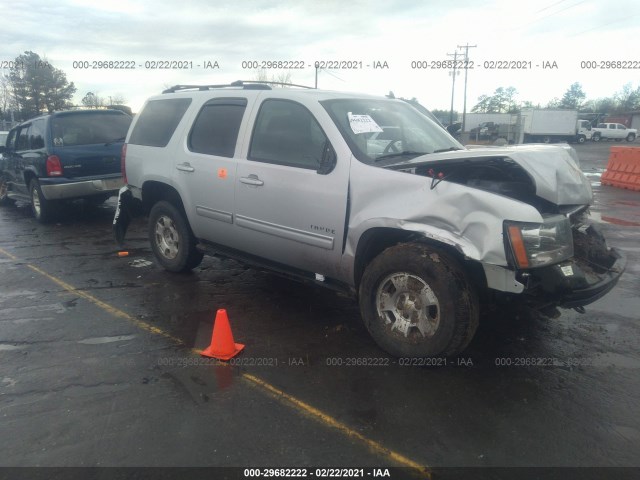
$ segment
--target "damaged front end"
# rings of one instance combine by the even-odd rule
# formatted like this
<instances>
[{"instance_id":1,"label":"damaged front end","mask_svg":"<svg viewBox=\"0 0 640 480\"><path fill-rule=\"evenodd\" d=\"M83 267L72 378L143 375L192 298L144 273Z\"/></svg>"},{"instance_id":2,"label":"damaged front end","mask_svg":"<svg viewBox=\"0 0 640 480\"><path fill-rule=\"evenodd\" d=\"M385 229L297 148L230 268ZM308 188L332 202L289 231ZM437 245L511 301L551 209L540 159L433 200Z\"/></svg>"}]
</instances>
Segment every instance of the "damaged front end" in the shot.
<instances>
[{"instance_id":1,"label":"damaged front end","mask_svg":"<svg viewBox=\"0 0 640 480\"><path fill-rule=\"evenodd\" d=\"M587 211L586 207L580 211L569 217L571 224L569 232L572 255L558 261L536 268L526 264L522 265L524 245L518 240L517 235L510 235L506 230L505 235L509 242L510 263L518 270L516 276L525 286L524 293L529 303L539 308L557 307L570 308L583 312L583 307L597 300L606 294L615 286L625 269L626 259L620 252L613 248L608 248L605 239L598 227L585 222Z\"/></svg>"},{"instance_id":2,"label":"damaged front end","mask_svg":"<svg viewBox=\"0 0 640 480\"><path fill-rule=\"evenodd\" d=\"M441 183L452 183L487 192L528 204L536 209L543 221L521 221L517 214L504 218L502 234L505 256L503 264L487 258L472 258L483 265L490 290L502 292L499 297L525 302L535 308L551 311L554 307L571 308L578 310L602 297L615 286L626 267L626 259L618 250L609 247L596 225L589 225L589 206L592 202L591 186L580 170L575 153L570 147L534 146L459 151L437 156L424 156L402 164L388 165L387 168L430 178L429 189L438 191Z\"/></svg>"}]
</instances>

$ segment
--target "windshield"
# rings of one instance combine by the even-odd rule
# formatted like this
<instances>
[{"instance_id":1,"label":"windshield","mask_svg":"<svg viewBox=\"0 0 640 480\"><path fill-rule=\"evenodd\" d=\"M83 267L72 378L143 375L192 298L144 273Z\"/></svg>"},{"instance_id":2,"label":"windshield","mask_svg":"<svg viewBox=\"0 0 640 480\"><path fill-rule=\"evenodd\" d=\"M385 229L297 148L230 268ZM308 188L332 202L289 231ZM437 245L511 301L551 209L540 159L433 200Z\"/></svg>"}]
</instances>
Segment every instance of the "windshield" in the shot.
<instances>
[{"instance_id":1,"label":"windshield","mask_svg":"<svg viewBox=\"0 0 640 480\"><path fill-rule=\"evenodd\" d=\"M379 99L335 99L321 102L339 129L357 159L365 163L372 164L389 159L388 163L396 163L408 160L417 156L436 152L463 149L464 147L451 137L445 130L411 106L402 101Z\"/></svg>"}]
</instances>

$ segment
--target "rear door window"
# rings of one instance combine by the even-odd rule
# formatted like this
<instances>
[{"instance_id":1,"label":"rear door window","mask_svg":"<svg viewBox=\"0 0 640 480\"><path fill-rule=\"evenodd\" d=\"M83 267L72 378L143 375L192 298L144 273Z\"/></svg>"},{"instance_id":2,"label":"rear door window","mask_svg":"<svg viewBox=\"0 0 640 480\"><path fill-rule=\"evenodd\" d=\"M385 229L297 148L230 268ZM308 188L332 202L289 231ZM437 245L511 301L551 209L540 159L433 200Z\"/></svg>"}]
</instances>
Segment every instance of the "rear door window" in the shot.
<instances>
[{"instance_id":1,"label":"rear door window","mask_svg":"<svg viewBox=\"0 0 640 480\"><path fill-rule=\"evenodd\" d=\"M169 142L178 125L185 113L191 102L190 98L173 98L169 99L165 99L149 101L141 112L129 139L129 143L140 145L158 147L165 147Z\"/></svg>"},{"instance_id":2,"label":"rear door window","mask_svg":"<svg viewBox=\"0 0 640 480\"><path fill-rule=\"evenodd\" d=\"M38 120L34 120L31 126L29 133L30 145L30 149L41 149L45 147L45 121L42 119Z\"/></svg>"},{"instance_id":3,"label":"rear door window","mask_svg":"<svg viewBox=\"0 0 640 480\"><path fill-rule=\"evenodd\" d=\"M247 103L246 99L238 98L221 98L211 100L205 104L199 113L195 121L189 137L189 149L193 152L232 158L234 156L237 139L240 127Z\"/></svg>"}]
</instances>

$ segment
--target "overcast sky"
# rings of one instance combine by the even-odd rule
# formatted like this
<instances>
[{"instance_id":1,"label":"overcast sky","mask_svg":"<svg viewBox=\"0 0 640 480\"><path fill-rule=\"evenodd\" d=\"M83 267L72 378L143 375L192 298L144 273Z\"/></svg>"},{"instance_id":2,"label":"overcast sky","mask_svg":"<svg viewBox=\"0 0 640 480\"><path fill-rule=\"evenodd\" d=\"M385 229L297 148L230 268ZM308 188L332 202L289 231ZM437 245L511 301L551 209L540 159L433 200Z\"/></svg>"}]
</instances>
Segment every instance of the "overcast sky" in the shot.
<instances>
[{"instance_id":1,"label":"overcast sky","mask_svg":"<svg viewBox=\"0 0 640 480\"><path fill-rule=\"evenodd\" d=\"M306 68L290 70L292 82L313 85L315 73L314 61L361 61L364 68L353 70L320 70L319 88L361 92L383 95L392 90L396 96L416 97L427 108L450 108L452 77L448 69L411 69L411 62L449 60L459 44L478 45L468 51L475 68L468 71L468 110L474 105L479 95L492 93L497 87L515 86L519 99L545 104L554 97L560 97L574 81L580 82L589 99L610 96L630 81L635 89L640 83L640 56L638 52L640 33L640 11L637 1L567 0L510 1L506 0L462 0L314 1L219 1L193 0L170 1L68 0L24 0L9 9L5 3L1 11L0 60L7 61L30 49L64 71L77 88L76 103L89 91L102 96L123 95L136 112L147 97L173 84L225 83L238 79L255 79L256 69L242 69L242 61L300 61ZM87 69L74 68L74 61L132 61L137 68L131 70ZM636 69L583 68L581 61L636 61ZM145 69L146 61L192 61L193 68L182 70ZM492 70L486 62L506 60L525 62L532 68L524 70ZM462 111L464 74L456 77L455 108ZM372 69L373 62L387 62L389 69ZM205 70L206 61L219 63L220 69ZM557 63L557 69L543 69L544 62ZM282 70L269 70L267 75L278 74Z\"/></svg>"}]
</instances>

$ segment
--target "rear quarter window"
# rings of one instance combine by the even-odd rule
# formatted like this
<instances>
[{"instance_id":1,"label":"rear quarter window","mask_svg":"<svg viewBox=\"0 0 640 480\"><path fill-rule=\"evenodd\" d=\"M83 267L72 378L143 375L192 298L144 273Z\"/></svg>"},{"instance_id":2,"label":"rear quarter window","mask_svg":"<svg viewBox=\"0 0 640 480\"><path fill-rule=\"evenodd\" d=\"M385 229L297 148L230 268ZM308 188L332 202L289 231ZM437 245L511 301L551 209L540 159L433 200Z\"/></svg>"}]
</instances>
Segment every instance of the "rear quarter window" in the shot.
<instances>
[{"instance_id":1,"label":"rear quarter window","mask_svg":"<svg viewBox=\"0 0 640 480\"><path fill-rule=\"evenodd\" d=\"M179 123L191 102L191 99L185 98L174 98L149 101L141 112L132 132L128 143L146 146L161 147L165 147L169 142Z\"/></svg>"}]
</instances>

